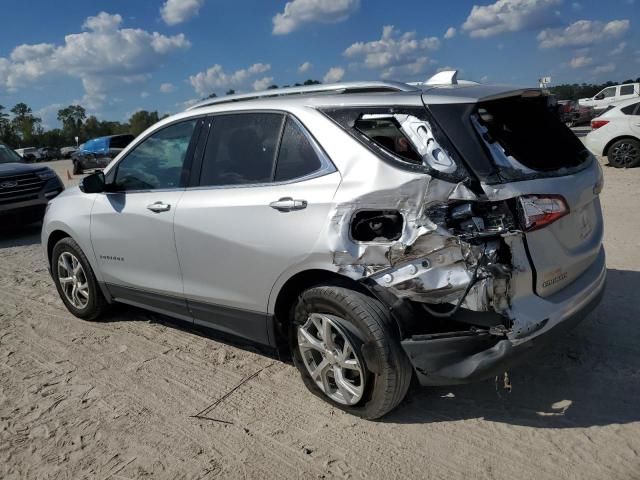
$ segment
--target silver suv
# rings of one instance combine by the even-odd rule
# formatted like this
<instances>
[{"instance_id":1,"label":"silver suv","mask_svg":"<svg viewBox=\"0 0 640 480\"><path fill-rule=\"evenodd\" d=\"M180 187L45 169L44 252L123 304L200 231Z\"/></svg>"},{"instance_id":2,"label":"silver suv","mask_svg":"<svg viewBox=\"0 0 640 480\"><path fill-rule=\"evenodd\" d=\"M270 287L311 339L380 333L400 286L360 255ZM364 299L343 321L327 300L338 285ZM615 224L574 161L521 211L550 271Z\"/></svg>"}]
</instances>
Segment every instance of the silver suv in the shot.
<instances>
[{"instance_id":1,"label":"silver suv","mask_svg":"<svg viewBox=\"0 0 640 480\"><path fill-rule=\"evenodd\" d=\"M68 189L49 204L41 239L59 294L70 312L83 319L99 319L113 301L134 305L289 352L310 391L348 412L367 418L378 418L400 404L413 377L423 385L459 384L500 375L531 352L583 318L598 304L604 288L606 271L599 194L603 185L602 171L595 159L560 121L544 92L459 82L452 76L414 85L389 82L348 83L278 90L208 100L158 123L139 136L103 172L86 177L78 188Z\"/></svg>"}]
</instances>

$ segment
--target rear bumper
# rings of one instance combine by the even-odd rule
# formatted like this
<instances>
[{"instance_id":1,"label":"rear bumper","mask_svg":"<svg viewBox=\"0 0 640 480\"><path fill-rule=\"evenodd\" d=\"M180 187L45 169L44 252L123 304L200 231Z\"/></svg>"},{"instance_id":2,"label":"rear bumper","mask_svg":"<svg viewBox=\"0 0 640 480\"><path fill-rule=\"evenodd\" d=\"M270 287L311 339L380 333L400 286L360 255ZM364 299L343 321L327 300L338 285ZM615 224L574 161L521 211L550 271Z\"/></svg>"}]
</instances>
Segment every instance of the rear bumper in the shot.
<instances>
[{"instance_id":1,"label":"rear bumper","mask_svg":"<svg viewBox=\"0 0 640 480\"><path fill-rule=\"evenodd\" d=\"M535 320L529 311L527 316L537 329L527 335L517 338L513 332L504 337L493 336L486 331L476 332L460 332L449 334L421 335L402 341L402 346L411 361L421 385L450 385L467 383L487 379L500 374L520 363L533 353L562 335L575 326L591 312L599 303L603 295L606 281L606 267L603 249L591 266L574 282L558 295L543 299L537 296L536 303L542 302L546 308L536 308L535 312L541 314ZM527 301L526 307L532 307L533 303ZM542 307L541 303L536 307Z\"/></svg>"}]
</instances>

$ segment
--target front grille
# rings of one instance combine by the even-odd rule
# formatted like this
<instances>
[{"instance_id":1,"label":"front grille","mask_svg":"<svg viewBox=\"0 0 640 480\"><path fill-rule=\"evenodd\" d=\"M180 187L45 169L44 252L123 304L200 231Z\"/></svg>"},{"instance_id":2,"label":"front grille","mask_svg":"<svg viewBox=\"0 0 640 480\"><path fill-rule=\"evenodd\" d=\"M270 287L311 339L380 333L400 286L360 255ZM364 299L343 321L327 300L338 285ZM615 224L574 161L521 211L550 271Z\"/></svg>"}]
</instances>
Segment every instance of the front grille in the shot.
<instances>
[{"instance_id":1,"label":"front grille","mask_svg":"<svg viewBox=\"0 0 640 480\"><path fill-rule=\"evenodd\" d=\"M34 173L26 173L24 174L5 176L0 176L0 204L28 200L36 198L38 193L43 187L46 181L41 179Z\"/></svg>"}]
</instances>

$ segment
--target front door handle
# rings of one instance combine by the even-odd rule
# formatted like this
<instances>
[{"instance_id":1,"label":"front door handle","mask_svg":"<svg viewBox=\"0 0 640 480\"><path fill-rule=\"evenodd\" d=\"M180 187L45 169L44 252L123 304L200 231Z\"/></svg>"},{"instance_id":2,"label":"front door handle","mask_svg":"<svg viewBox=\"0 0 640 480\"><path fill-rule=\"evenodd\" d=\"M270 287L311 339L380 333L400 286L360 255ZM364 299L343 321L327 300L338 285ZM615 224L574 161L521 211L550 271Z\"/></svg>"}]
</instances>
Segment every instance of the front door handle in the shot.
<instances>
[{"instance_id":1,"label":"front door handle","mask_svg":"<svg viewBox=\"0 0 640 480\"><path fill-rule=\"evenodd\" d=\"M170 210L171 206L170 204L167 204L159 201L149 205L145 208L156 213L165 212Z\"/></svg>"},{"instance_id":2,"label":"front door handle","mask_svg":"<svg viewBox=\"0 0 640 480\"><path fill-rule=\"evenodd\" d=\"M296 210L301 210L307 208L307 200L302 200L294 199L290 197L283 197L276 201L270 203L269 205L270 207L282 212L288 212Z\"/></svg>"}]
</instances>

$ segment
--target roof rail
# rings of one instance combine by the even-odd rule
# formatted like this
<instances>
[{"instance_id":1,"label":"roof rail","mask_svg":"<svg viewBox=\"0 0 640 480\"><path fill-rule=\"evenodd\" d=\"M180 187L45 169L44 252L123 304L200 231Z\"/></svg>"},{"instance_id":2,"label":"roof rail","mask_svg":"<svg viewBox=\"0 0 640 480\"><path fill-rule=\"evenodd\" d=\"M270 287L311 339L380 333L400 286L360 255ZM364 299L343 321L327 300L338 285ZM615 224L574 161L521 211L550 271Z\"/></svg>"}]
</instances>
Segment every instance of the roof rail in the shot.
<instances>
[{"instance_id":1,"label":"roof rail","mask_svg":"<svg viewBox=\"0 0 640 480\"><path fill-rule=\"evenodd\" d=\"M386 92L406 92L420 90L414 86L411 86L405 83L388 81L371 81L369 82L346 82L274 89L244 94L237 94L211 98L201 101L186 109L187 111L218 104L245 101L264 98L269 98L285 96L315 94L313 93L330 94L365 93Z\"/></svg>"}]
</instances>

